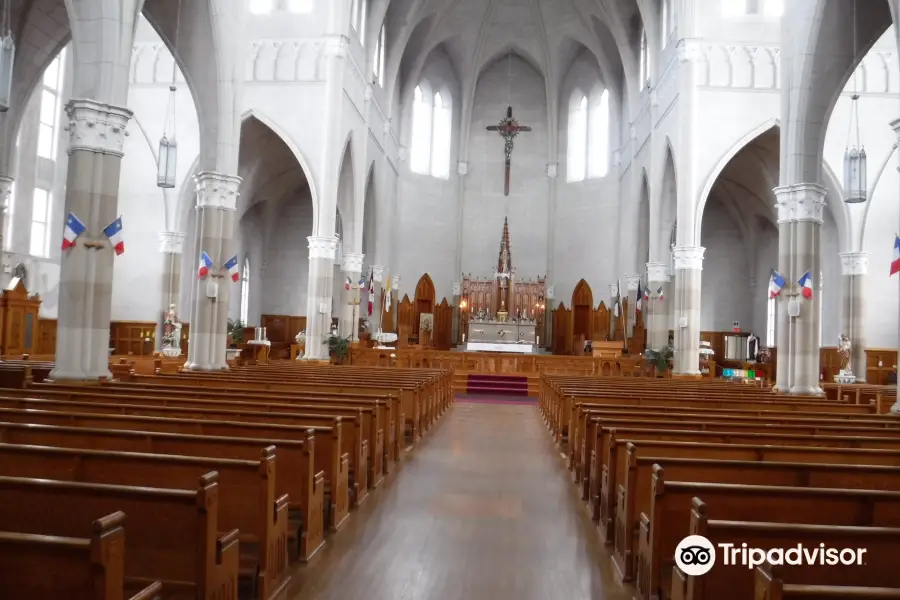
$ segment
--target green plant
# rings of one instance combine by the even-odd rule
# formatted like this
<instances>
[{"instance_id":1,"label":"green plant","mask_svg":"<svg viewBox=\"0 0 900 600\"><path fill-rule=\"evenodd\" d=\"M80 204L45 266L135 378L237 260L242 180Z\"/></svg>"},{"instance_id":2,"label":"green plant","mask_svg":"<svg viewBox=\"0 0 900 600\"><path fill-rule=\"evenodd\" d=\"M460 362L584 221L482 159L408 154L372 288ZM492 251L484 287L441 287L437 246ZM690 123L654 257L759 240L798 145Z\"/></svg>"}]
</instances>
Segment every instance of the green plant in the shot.
<instances>
[{"instance_id":1,"label":"green plant","mask_svg":"<svg viewBox=\"0 0 900 600\"><path fill-rule=\"evenodd\" d=\"M336 362L343 362L343 361L349 353L350 347L350 338L344 338L333 334L328 336L328 342L329 354L335 358Z\"/></svg>"},{"instance_id":2,"label":"green plant","mask_svg":"<svg viewBox=\"0 0 900 600\"><path fill-rule=\"evenodd\" d=\"M245 324L239 319L228 319L227 332L231 344L239 344L244 342L244 332Z\"/></svg>"},{"instance_id":3,"label":"green plant","mask_svg":"<svg viewBox=\"0 0 900 600\"><path fill-rule=\"evenodd\" d=\"M648 349L645 354L647 362L655 366L658 373L662 373L669 369L669 362L674 356L674 352L671 345L667 345L659 350Z\"/></svg>"}]
</instances>

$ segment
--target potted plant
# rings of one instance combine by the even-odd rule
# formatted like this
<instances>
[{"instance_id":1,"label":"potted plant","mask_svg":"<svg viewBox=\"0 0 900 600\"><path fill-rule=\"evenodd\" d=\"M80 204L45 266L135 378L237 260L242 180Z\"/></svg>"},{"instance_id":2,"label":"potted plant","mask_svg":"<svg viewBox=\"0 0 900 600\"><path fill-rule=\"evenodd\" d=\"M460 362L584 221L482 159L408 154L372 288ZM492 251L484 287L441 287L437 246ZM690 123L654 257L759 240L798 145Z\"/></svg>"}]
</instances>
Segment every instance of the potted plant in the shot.
<instances>
[{"instance_id":1,"label":"potted plant","mask_svg":"<svg viewBox=\"0 0 900 600\"><path fill-rule=\"evenodd\" d=\"M655 367L657 376L661 377L672 367L672 363L674 356L674 352L671 345L667 345L659 350L648 349L645 354L646 358L646 363Z\"/></svg>"},{"instance_id":2,"label":"potted plant","mask_svg":"<svg viewBox=\"0 0 900 600\"><path fill-rule=\"evenodd\" d=\"M329 354L331 357L333 364L343 364L349 354L350 346L350 338L343 338L332 333L328 338L328 342Z\"/></svg>"},{"instance_id":3,"label":"potted plant","mask_svg":"<svg viewBox=\"0 0 900 600\"><path fill-rule=\"evenodd\" d=\"M228 319L227 331L229 347L232 348L236 348L244 342L244 332L245 324L239 319Z\"/></svg>"}]
</instances>

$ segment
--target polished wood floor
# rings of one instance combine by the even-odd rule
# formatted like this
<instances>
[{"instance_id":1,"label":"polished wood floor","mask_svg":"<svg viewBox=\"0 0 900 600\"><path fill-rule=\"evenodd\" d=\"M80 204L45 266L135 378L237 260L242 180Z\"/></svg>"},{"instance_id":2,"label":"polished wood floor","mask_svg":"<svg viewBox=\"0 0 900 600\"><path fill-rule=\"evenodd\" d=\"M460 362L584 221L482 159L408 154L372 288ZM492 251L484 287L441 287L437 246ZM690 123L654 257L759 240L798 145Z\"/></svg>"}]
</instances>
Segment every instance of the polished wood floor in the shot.
<instances>
[{"instance_id":1,"label":"polished wood floor","mask_svg":"<svg viewBox=\"0 0 900 600\"><path fill-rule=\"evenodd\" d=\"M351 518L351 524L330 539L327 548L309 564L294 571L289 596L291 600L527 600L630 600L632 594L614 581L608 553L600 545L594 530L535 407L527 405L456 404L403 465Z\"/></svg>"}]
</instances>

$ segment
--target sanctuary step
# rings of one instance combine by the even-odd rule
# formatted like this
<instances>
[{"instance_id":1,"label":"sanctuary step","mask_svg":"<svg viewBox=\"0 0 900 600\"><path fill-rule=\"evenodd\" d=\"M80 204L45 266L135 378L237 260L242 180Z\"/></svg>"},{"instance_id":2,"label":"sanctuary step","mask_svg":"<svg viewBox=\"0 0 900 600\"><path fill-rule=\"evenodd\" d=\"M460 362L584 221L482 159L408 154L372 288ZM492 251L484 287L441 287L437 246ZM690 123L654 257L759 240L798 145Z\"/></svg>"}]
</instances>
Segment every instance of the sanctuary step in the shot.
<instances>
[{"instance_id":1,"label":"sanctuary step","mask_svg":"<svg viewBox=\"0 0 900 600\"><path fill-rule=\"evenodd\" d=\"M528 378L524 376L494 375L488 374L470 374L467 376L466 393L471 394L484 394L518 396L529 396Z\"/></svg>"}]
</instances>

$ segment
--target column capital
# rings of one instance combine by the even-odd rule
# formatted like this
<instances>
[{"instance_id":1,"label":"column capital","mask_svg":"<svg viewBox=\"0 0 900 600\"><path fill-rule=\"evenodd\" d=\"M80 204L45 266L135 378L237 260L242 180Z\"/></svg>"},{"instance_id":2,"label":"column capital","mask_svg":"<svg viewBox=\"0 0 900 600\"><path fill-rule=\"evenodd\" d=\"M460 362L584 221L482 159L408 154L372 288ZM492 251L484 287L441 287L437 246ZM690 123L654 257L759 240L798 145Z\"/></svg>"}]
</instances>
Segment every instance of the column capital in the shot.
<instances>
[{"instance_id":1,"label":"column capital","mask_svg":"<svg viewBox=\"0 0 900 600\"><path fill-rule=\"evenodd\" d=\"M637 291L641 280L641 275L637 274L633 274L625 276L628 291Z\"/></svg>"},{"instance_id":2,"label":"column capital","mask_svg":"<svg viewBox=\"0 0 900 600\"><path fill-rule=\"evenodd\" d=\"M69 155L74 151L87 151L123 157L124 153L124 141L127 134L127 125L133 114L129 109L110 105L90 99L70 99L65 108L68 119L68 124L65 129L69 132Z\"/></svg>"},{"instance_id":3,"label":"column capital","mask_svg":"<svg viewBox=\"0 0 900 600\"><path fill-rule=\"evenodd\" d=\"M619 292L619 286L616 282L616 284L609 284L609 294L610 298L614 298L618 296Z\"/></svg>"},{"instance_id":4,"label":"column capital","mask_svg":"<svg viewBox=\"0 0 900 600\"><path fill-rule=\"evenodd\" d=\"M343 253L341 269L343 273L361 273L364 257L365 255L361 253Z\"/></svg>"},{"instance_id":5,"label":"column capital","mask_svg":"<svg viewBox=\"0 0 900 600\"><path fill-rule=\"evenodd\" d=\"M800 183L790 185L774 187L773 191L777 198L778 223L801 222L811 222L822 224L825 202L826 190L823 186L812 183Z\"/></svg>"},{"instance_id":6,"label":"column capital","mask_svg":"<svg viewBox=\"0 0 900 600\"><path fill-rule=\"evenodd\" d=\"M870 254L866 252L844 252L839 254L841 259L842 275L848 276L859 275L866 275L868 270L868 263Z\"/></svg>"},{"instance_id":7,"label":"column capital","mask_svg":"<svg viewBox=\"0 0 900 600\"><path fill-rule=\"evenodd\" d=\"M333 235L331 236L308 236L309 258L324 258L334 261L338 244L338 238Z\"/></svg>"},{"instance_id":8,"label":"column capital","mask_svg":"<svg viewBox=\"0 0 900 600\"><path fill-rule=\"evenodd\" d=\"M160 243L159 250L162 253L178 254L179 255L183 253L183 245L185 237L185 233L170 231L158 232L158 238Z\"/></svg>"},{"instance_id":9,"label":"column capital","mask_svg":"<svg viewBox=\"0 0 900 600\"><path fill-rule=\"evenodd\" d=\"M372 265L372 269L374 281L380 283L384 281L384 277L385 267L382 265Z\"/></svg>"},{"instance_id":10,"label":"column capital","mask_svg":"<svg viewBox=\"0 0 900 600\"><path fill-rule=\"evenodd\" d=\"M671 280L668 271L669 267L667 264L658 262L649 262L646 264L648 275L648 282L667 282Z\"/></svg>"},{"instance_id":11,"label":"column capital","mask_svg":"<svg viewBox=\"0 0 900 600\"><path fill-rule=\"evenodd\" d=\"M702 264L705 251L705 247L693 246L675 246L673 249L674 261L676 270L702 270Z\"/></svg>"},{"instance_id":12,"label":"column capital","mask_svg":"<svg viewBox=\"0 0 900 600\"><path fill-rule=\"evenodd\" d=\"M196 196L196 207L201 208L207 207L222 208L226 210L235 210L239 192L239 188L242 181L241 177L213 172L203 171L194 176Z\"/></svg>"}]
</instances>

